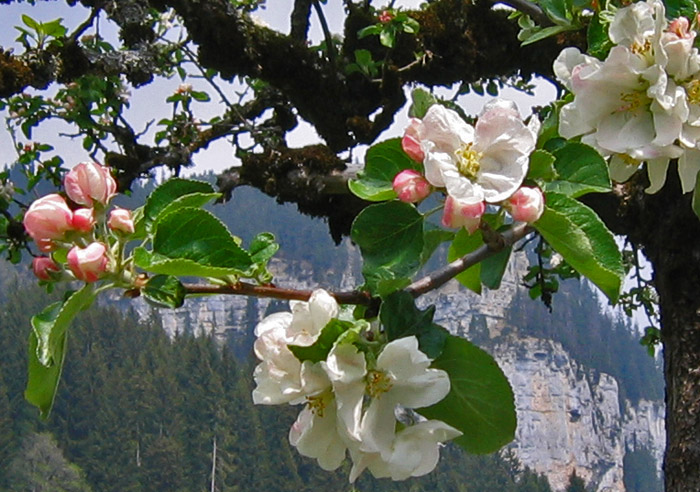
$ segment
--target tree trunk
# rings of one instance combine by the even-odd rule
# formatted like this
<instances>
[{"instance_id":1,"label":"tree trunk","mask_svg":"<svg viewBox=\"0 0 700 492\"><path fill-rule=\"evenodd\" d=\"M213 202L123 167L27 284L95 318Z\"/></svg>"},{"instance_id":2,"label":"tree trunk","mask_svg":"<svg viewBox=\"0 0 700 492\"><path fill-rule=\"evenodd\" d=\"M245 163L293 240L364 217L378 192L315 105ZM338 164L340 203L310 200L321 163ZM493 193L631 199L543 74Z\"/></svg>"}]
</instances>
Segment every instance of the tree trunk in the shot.
<instances>
[{"instance_id":1,"label":"tree trunk","mask_svg":"<svg viewBox=\"0 0 700 492\"><path fill-rule=\"evenodd\" d=\"M667 185L657 195L644 195L638 192L631 200L636 203L626 211L631 213L635 230L630 232L630 238L643 246L644 251L654 268L654 282L659 296L666 388L666 420L667 446L664 464L666 492L700 491L700 222L691 209L691 193L681 195L675 166L670 166Z\"/></svg>"}]
</instances>

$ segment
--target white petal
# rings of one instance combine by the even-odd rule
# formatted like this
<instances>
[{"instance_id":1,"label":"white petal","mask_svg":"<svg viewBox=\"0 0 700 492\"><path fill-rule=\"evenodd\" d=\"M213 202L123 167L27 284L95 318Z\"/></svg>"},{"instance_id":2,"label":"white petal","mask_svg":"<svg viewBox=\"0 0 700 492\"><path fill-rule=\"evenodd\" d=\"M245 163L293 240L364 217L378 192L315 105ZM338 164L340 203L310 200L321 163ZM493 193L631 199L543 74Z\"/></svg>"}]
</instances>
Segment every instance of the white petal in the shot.
<instances>
[{"instance_id":1,"label":"white petal","mask_svg":"<svg viewBox=\"0 0 700 492\"><path fill-rule=\"evenodd\" d=\"M645 189L645 192L651 194L658 192L665 184L667 172L669 164L669 158L662 158L660 159L654 159L647 161L647 171L650 183L649 187Z\"/></svg>"},{"instance_id":2,"label":"white petal","mask_svg":"<svg viewBox=\"0 0 700 492\"><path fill-rule=\"evenodd\" d=\"M700 170L700 152L696 149L687 149L685 153L680 157L678 165L678 171L682 187L683 193L691 192L695 189L697 177Z\"/></svg>"},{"instance_id":3,"label":"white petal","mask_svg":"<svg viewBox=\"0 0 700 492\"><path fill-rule=\"evenodd\" d=\"M634 164L630 163L617 154L614 154L610 161L609 170L610 178L614 181L620 183L626 182L638 169L642 162L637 162Z\"/></svg>"},{"instance_id":4,"label":"white petal","mask_svg":"<svg viewBox=\"0 0 700 492\"><path fill-rule=\"evenodd\" d=\"M320 466L325 470L335 470L345 458L346 446L336 428L336 415L332 396L327 399L327 404L321 416L310 410L308 406L304 408L291 428L289 435L290 444L296 447L299 453L305 456L317 459Z\"/></svg>"},{"instance_id":5,"label":"white petal","mask_svg":"<svg viewBox=\"0 0 700 492\"><path fill-rule=\"evenodd\" d=\"M367 452L379 453L383 456L391 452L391 445L394 437L396 422L394 410L395 406L394 400L385 393L379 397L372 399L362 421L360 450Z\"/></svg>"},{"instance_id":6,"label":"white petal","mask_svg":"<svg viewBox=\"0 0 700 492\"><path fill-rule=\"evenodd\" d=\"M323 289L317 289L312 294L309 300L309 309L315 331L319 332L327 325L330 320L337 317L339 313L339 307L336 299Z\"/></svg>"},{"instance_id":7,"label":"white petal","mask_svg":"<svg viewBox=\"0 0 700 492\"><path fill-rule=\"evenodd\" d=\"M450 110L439 104L434 104L428 110L422 121L422 125L421 132L423 139L428 140L434 143L436 150L448 153L452 153L457 150L465 143L469 143L473 141L474 130L454 111Z\"/></svg>"},{"instance_id":8,"label":"white petal","mask_svg":"<svg viewBox=\"0 0 700 492\"><path fill-rule=\"evenodd\" d=\"M291 312L281 312L272 314L266 317L257 324L254 330L254 334L258 336L267 331L276 328L283 328L285 331L291 322L292 318Z\"/></svg>"}]
</instances>

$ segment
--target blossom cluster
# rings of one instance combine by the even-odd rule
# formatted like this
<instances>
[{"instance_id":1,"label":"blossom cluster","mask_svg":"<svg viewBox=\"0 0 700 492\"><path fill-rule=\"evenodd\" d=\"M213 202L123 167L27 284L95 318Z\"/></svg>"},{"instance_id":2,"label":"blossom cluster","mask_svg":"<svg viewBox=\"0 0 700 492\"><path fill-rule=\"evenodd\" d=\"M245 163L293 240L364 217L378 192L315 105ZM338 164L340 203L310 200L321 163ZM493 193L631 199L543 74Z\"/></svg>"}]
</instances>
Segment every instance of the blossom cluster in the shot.
<instances>
[{"instance_id":1,"label":"blossom cluster","mask_svg":"<svg viewBox=\"0 0 700 492\"><path fill-rule=\"evenodd\" d=\"M134 225L130 210L115 208L106 214L107 206L116 193L117 185L108 167L92 162L83 162L72 168L66 175L63 182L68 201L62 195L54 193L42 197L33 202L24 215L23 223L27 233L43 253L54 253L67 250L65 257L66 271L55 258L60 255L34 257L32 265L35 275L42 280L76 279L93 283L114 270L115 252L110 247L110 236L117 239L134 233Z\"/></svg>"},{"instance_id":2,"label":"blossom cluster","mask_svg":"<svg viewBox=\"0 0 700 492\"><path fill-rule=\"evenodd\" d=\"M485 105L474 126L467 123L456 112L438 104L432 105L422 119L412 119L402 138L402 148L413 160L423 165L424 174L414 170L404 170L395 177L393 184L398 197L401 201L415 203L424 199L435 189L444 190L447 195L442 218L443 226L453 228L465 227L471 234L477 229L488 205L500 205L510 212L515 221L535 222L544 211L544 199L540 189L521 186L527 174L530 154L535 150L539 128L539 119L531 117L529 124L524 123L515 104L498 98Z\"/></svg>"},{"instance_id":3,"label":"blossom cluster","mask_svg":"<svg viewBox=\"0 0 700 492\"><path fill-rule=\"evenodd\" d=\"M664 186L670 159L678 158L678 167L683 193L693 190L700 165L700 56L694 45L696 34L684 16L667 21L663 3L658 0L647 0L616 10L607 34L614 45L604 61L584 54L575 48L565 48L554 63L555 75L573 95L573 101L561 108L559 132L563 138L581 137L581 141L591 146L610 159L610 176L614 181L625 182L645 162L650 184L646 192L655 193Z\"/></svg>"},{"instance_id":4,"label":"blossom cluster","mask_svg":"<svg viewBox=\"0 0 700 492\"><path fill-rule=\"evenodd\" d=\"M323 361L301 360L293 352L294 347L312 347L329 322L343 316L335 299L324 290L315 290L307 302L291 301L291 312L275 313L263 319L256 327L255 355L262 361L255 369L254 378L257 385L252 394L255 404L304 404L303 409L289 432L289 441L302 455L316 459L323 469L332 470L340 466L348 453L353 463L349 478L352 483L366 468L376 477L390 477L395 481L430 473L437 464L441 443L459 436L461 432L439 420L396 419L403 412L432 405L444 398L450 390L450 381L446 372L430 367L431 361L418 347L416 336L400 338L387 343L380 343L381 334L368 338L351 327L339 336Z\"/></svg>"}]
</instances>

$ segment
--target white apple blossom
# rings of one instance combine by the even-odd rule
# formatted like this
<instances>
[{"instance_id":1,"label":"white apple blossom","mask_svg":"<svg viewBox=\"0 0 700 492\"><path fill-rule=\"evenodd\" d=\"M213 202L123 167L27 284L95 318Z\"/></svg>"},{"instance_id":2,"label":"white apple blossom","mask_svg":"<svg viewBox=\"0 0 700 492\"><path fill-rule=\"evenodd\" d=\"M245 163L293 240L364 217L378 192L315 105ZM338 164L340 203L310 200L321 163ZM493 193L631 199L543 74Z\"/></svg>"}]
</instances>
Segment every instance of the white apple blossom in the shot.
<instances>
[{"instance_id":1,"label":"white apple blossom","mask_svg":"<svg viewBox=\"0 0 700 492\"><path fill-rule=\"evenodd\" d=\"M298 452L304 456L316 459L323 470L335 470L345 458L347 446L346 441L341 434L343 427L338 425L336 404L334 395L332 391L328 390L315 396L308 397L307 403L290 430L289 437L290 444L297 448Z\"/></svg>"},{"instance_id":2,"label":"white apple blossom","mask_svg":"<svg viewBox=\"0 0 700 492\"><path fill-rule=\"evenodd\" d=\"M317 394L329 387L330 382L320 364L308 361L300 362L288 347L289 345L310 346L315 342L324 326L339 313L339 308L335 300L326 292L321 289L314 291L308 302L292 301L292 313L275 313L263 319L256 327L254 332L257 338L254 344L255 355L262 361L255 369L254 378L257 385L253 392L253 401L257 404L273 404L301 402L307 396Z\"/></svg>"},{"instance_id":3,"label":"white apple blossom","mask_svg":"<svg viewBox=\"0 0 700 492\"><path fill-rule=\"evenodd\" d=\"M424 475L431 472L435 467L439 459L439 449L442 443L460 436L461 432L439 420L428 420L405 428L397 433L388 451L384 453L366 453L351 445L350 450L353 463L350 475L350 483L354 482L364 469L368 469L377 478L384 478L389 477L396 481Z\"/></svg>"},{"instance_id":4,"label":"white apple blossom","mask_svg":"<svg viewBox=\"0 0 700 492\"><path fill-rule=\"evenodd\" d=\"M431 361L418 347L418 342L415 336L395 340L386 345L378 357L374 368L368 370L366 378L366 391L371 400L363 417L359 433L361 438L360 450L364 452L379 452L384 457L390 455L396 427L395 410L398 405L407 408L423 408L436 403L444 398L450 390L450 379L445 371L429 368Z\"/></svg>"},{"instance_id":5,"label":"white apple blossom","mask_svg":"<svg viewBox=\"0 0 700 492\"><path fill-rule=\"evenodd\" d=\"M462 120L457 113L437 104L430 107L420 124L413 124L412 131L413 138L419 138L423 153L426 179L435 187L445 187L450 195L464 203L476 203L484 201L494 203L506 199L519 187L527 172L529 154L534 150L537 136L536 129L530 128L524 124L514 103L498 100L486 105L474 128Z\"/></svg>"}]
</instances>

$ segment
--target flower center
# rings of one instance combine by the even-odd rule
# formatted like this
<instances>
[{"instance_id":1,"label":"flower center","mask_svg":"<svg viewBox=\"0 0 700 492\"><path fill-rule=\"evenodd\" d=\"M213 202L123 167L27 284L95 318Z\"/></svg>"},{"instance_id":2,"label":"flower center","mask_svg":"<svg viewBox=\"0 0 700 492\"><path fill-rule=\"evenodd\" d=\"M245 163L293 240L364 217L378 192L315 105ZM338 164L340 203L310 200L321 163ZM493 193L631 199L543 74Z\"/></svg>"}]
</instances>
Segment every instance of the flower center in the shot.
<instances>
[{"instance_id":1,"label":"flower center","mask_svg":"<svg viewBox=\"0 0 700 492\"><path fill-rule=\"evenodd\" d=\"M700 104L700 82L699 78L691 81L685 86L689 103L694 105Z\"/></svg>"},{"instance_id":2,"label":"flower center","mask_svg":"<svg viewBox=\"0 0 700 492\"><path fill-rule=\"evenodd\" d=\"M627 166L637 168L641 163L640 161L635 159L627 154L619 154L619 156L623 163Z\"/></svg>"},{"instance_id":3,"label":"flower center","mask_svg":"<svg viewBox=\"0 0 700 492\"><path fill-rule=\"evenodd\" d=\"M480 168L480 159L482 158L483 154L477 151L472 148L473 144L468 142L455 152L455 154L457 161L457 168L460 173L471 181L476 181L477 175Z\"/></svg>"},{"instance_id":4,"label":"flower center","mask_svg":"<svg viewBox=\"0 0 700 492\"><path fill-rule=\"evenodd\" d=\"M633 112L648 104L648 98L643 91L633 91L626 93L621 93L620 98L621 105L617 108L616 112Z\"/></svg>"},{"instance_id":5,"label":"flower center","mask_svg":"<svg viewBox=\"0 0 700 492\"><path fill-rule=\"evenodd\" d=\"M372 370L368 372L366 377L367 393L373 398L378 398L382 394L388 392L393 386L393 379L383 371Z\"/></svg>"},{"instance_id":6,"label":"flower center","mask_svg":"<svg viewBox=\"0 0 700 492\"><path fill-rule=\"evenodd\" d=\"M637 42L633 43L630 49L631 52L638 55L645 55L651 51L651 42L648 40L646 40L641 44Z\"/></svg>"},{"instance_id":7,"label":"flower center","mask_svg":"<svg viewBox=\"0 0 700 492\"><path fill-rule=\"evenodd\" d=\"M316 396L311 396L307 397L307 404L312 413L322 418L324 416L324 412L329 399L328 396L330 395L324 393Z\"/></svg>"}]
</instances>

